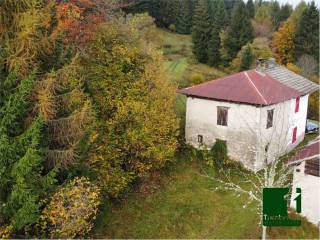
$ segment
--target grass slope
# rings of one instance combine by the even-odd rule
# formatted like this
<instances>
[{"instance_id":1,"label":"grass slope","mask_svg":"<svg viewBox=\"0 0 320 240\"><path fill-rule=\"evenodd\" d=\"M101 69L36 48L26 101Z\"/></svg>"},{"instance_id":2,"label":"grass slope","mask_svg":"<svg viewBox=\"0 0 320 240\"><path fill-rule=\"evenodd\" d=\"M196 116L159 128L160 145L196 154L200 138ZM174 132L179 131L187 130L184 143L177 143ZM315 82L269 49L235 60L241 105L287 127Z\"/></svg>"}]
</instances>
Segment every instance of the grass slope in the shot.
<instances>
[{"instance_id":1,"label":"grass slope","mask_svg":"<svg viewBox=\"0 0 320 240\"><path fill-rule=\"evenodd\" d=\"M98 219L98 224L92 237L97 238L201 238L260 238L260 228L258 225L259 220L255 212L243 207L246 201L246 197L235 198L232 192L212 191L214 183L200 175L203 166L199 162L190 160L188 155L178 157L178 162L174 163L161 174L161 178L157 177L157 181L149 180L140 185L140 188L128 194L127 198L120 203L110 205L106 207ZM268 237L277 238L293 238L297 239L308 238L317 238L318 234L318 229L304 220L301 227L286 227L269 229L268 233Z\"/></svg>"},{"instance_id":2,"label":"grass slope","mask_svg":"<svg viewBox=\"0 0 320 240\"><path fill-rule=\"evenodd\" d=\"M185 87L193 84L188 81L193 72L194 73L201 74L204 78L204 80L208 80L217 78L225 75L225 73L217 69L204 64L199 63L196 61L192 52L192 41L190 35L185 35L173 33L167 30L162 29L158 29L158 35L161 36L162 44L162 50L166 59L165 67L171 78L175 82L181 87Z\"/></svg>"}]
</instances>

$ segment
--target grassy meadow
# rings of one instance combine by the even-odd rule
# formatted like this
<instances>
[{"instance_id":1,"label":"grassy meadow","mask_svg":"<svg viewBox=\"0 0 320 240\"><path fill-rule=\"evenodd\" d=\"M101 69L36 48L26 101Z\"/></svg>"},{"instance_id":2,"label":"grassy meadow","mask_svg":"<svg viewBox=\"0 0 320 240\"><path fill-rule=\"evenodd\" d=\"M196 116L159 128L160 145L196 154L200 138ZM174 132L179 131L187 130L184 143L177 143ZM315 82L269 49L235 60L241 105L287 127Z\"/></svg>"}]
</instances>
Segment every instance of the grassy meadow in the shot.
<instances>
[{"instance_id":1,"label":"grassy meadow","mask_svg":"<svg viewBox=\"0 0 320 240\"><path fill-rule=\"evenodd\" d=\"M246 196L236 197L231 191L212 191L216 184L209 179L202 176L204 168L209 175L214 175L214 171L195 159L190 158L190 154L179 154L175 162L160 172L142 182L120 202L106 205L98 220L98 223L92 237L97 238L137 238L141 239L148 238L214 238L257 239L261 237L261 230L259 226L259 219L253 206L243 207L246 202ZM274 227L268 230L268 238L280 238L303 239L318 238L318 229L303 219L301 227Z\"/></svg>"}]
</instances>

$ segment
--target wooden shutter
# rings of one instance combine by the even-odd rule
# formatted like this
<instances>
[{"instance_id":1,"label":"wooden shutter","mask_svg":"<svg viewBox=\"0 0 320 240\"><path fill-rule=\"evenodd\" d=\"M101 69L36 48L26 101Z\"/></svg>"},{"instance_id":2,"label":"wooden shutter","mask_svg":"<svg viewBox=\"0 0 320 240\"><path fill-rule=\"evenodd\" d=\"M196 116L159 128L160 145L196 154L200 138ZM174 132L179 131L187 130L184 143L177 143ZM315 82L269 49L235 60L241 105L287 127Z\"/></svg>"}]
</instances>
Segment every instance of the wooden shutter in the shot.
<instances>
[{"instance_id":1,"label":"wooden shutter","mask_svg":"<svg viewBox=\"0 0 320 240\"><path fill-rule=\"evenodd\" d=\"M267 129L273 126L273 121L274 109L270 109L272 110L267 110L267 125L266 127Z\"/></svg>"},{"instance_id":2,"label":"wooden shutter","mask_svg":"<svg viewBox=\"0 0 320 240\"><path fill-rule=\"evenodd\" d=\"M297 128L296 126L293 130L292 139L292 143L295 143L296 142Z\"/></svg>"},{"instance_id":3,"label":"wooden shutter","mask_svg":"<svg viewBox=\"0 0 320 240\"><path fill-rule=\"evenodd\" d=\"M299 110L299 107L300 97L297 97L296 100L295 108L295 112L296 114Z\"/></svg>"},{"instance_id":4,"label":"wooden shutter","mask_svg":"<svg viewBox=\"0 0 320 240\"><path fill-rule=\"evenodd\" d=\"M226 107L217 107L217 125L227 126L228 118L228 108Z\"/></svg>"}]
</instances>

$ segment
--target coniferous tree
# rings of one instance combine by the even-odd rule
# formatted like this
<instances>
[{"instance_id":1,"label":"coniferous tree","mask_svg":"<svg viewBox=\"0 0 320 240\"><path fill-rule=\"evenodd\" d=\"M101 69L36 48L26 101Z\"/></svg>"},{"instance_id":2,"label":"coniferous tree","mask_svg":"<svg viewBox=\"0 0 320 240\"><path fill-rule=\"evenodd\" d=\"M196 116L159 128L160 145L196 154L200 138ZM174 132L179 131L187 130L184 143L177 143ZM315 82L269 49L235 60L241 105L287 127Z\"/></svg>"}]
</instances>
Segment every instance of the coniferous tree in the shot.
<instances>
[{"instance_id":1,"label":"coniferous tree","mask_svg":"<svg viewBox=\"0 0 320 240\"><path fill-rule=\"evenodd\" d=\"M288 4L286 4L282 6L281 7L279 14L279 21L280 23L287 20L291 14L292 13L292 9L291 5L287 3Z\"/></svg>"},{"instance_id":2,"label":"coniferous tree","mask_svg":"<svg viewBox=\"0 0 320 240\"><path fill-rule=\"evenodd\" d=\"M207 0L200 0L196 6L194 13L193 20L192 34L193 46L193 52L195 55L198 61L201 62L206 63L208 59L207 48L208 50L208 42L210 38L211 29L210 22L210 16L208 10L208 4Z\"/></svg>"},{"instance_id":3,"label":"coniferous tree","mask_svg":"<svg viewBox=\"0 0 320 240\"><path fill-rule=\"evenodd\" d=\"M246 6L248 12L248 16L251 18L253 18L255 15L255 10L254 5L252 0L248 0Z\"/></svg>"},{"instance_id":4,"label":"coniferous tree","mask_svg":"<svg viewBox=\"0 0 320 240\"><path fill-rule=\"evenodd\" d=\"M230 59L234 58L243 45L247 44L249 42L253 39L253 30L244 2L240 0L235 4L232 14L230 25L227 31L227 35L225 43L225 46L228 52Z\"/></svg>"},{"instance_id":5,"label":"coniferous tree","mask_svg":"<svg viewBox=\"0 0 320 240\"><path fill-rule=\"evenodd\" d=\"M246 70L250 69L251 66L253 62L254 56L253 58L253 53L251 47L248 45L247 47L246 45L243 53L240 59L240 70Z\"/></svg>"},{"instance_id":6,"label":"coniferous tree","mask_svg":"<svg viewBox=\"0 0 320 240\"><path fill-rule=\"evenodd\" d=\"M227 19L228 17L225 4L223 0L217 0L217 6L214 19L214 23L218 28L222 29L227 25L228 19Z\"/></svg>"},{"instance_id":7,"label":"coniferous tree","mask_svg":"<svg viewBox=\"0 0 320 240\"><path fill-rule=\"evenodd\" d=\"M20 82L15 73L10 73L4 80L0 80L0 172L0 214L4 225L12 225L15 230L19 230L28 225L36 223L40 215L40 209L42 205L41 200L54 185L55 172L50 170L45 170L45 158L43 150L43 125L41 120L37 119L26 127L24 125L24 118L30 105L27 100L33 87L34 77L30 76Z\"/></svg>"},{"instance_id":8,"label":"coniferous tree","mask_svg":"<svg viewBox=\"0 0 320 240\"><path fill-rule=\"evenodd\" d=\"M315 59L319 60L319 12L316 7L313 1L309 7L302 12L301 18L298 24L294 39L294 56L296 60L304 54L312 55Z\"/></svg>"},{"instance_id":9,"label":"coniferous tree","mask_svg":"<svg viewBox=\"0 0 320 240\"><path fill-rule=\"evenodd\" d=\"M217 12L217 5L218 1L216 0L208 0L208 5L209 9L208 9L210 17L211 22L213 25L215 17L215 16Z\"/></svg>"},{"instance_id":10,"label":"coniferous tree","mask_svg":"<svg viewBox=\"0 0 320 240\"><path fill-rule=\"evenodd\" d=\"M211 31L211 36L210 40L208 44L208 64L212 66L218 66L218 65L220 62L220 51L219 53L220 47L220 39L219 32L220 34L219 28L218 28L214 26L212 30Z\"/></svg>"},{"instance_id":11,"label":"coniferous tree","mask_svg":"<svg viewBox=\"0 0 320 240\"><path fill-rule=\"evenodd\" d=\"M214 21L212 27L209 43L208 50L208 61L209 65L213 66L217 66L220 62L220 33L221 31L225 26L227 22L227 15L224 2L223 0L217 0L216 7L216 11L214 15Z\"/></svg>"},{"instance_id":12,"label":"coniferous tree","mask_svg":"<svg viewBox=\"0 0 320 240\"><path fill-rule=\"evenodd\" d=\"M270 14L273 27L274 30L277 30L280 24L280 6L278 2L279 1L272 1L270 4Z\"/></svg>"},{"instance_id":13,"label":"coniferous tree","mask_svg":"<svg viewBox=\"0 0 320 240\"><path fill-rule=\"evenodd\" d=\"M179 13L176 25L177 31L178 33L187 34L191 33L192 22L193 8L193 0L187 0L183 1L179 1Z\"/></svg>"}]
</instances>

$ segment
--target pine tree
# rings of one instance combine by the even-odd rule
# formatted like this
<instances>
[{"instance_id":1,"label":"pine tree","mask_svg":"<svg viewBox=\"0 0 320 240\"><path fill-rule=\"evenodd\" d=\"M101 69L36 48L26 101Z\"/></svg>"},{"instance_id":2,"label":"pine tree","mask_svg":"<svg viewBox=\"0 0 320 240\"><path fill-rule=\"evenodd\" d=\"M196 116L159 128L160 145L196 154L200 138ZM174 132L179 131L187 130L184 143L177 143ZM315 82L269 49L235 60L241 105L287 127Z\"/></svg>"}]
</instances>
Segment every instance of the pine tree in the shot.
<instances>
[{"instance_id":1,"label":"pine tree","mask_svg":"<svg viewBox=\"0 0 320 240\"><path fill-rule=\"evenodd\" d=\"M245 5L243 1L239 0L235 5L232 14L230 25L227 31L227 35L226 39L225 46L228 52L230 59L234 58L243 45L247 44L249 42L253 39L253 29L251 25Z\"/></svg>"},{"instance_id":2,"label":"pine tree","mask_svg":"<svg viewBox=\"0 0 320 240\"><path fill-rule=\"evenodd\" d=\"M217 14L217 7L218 1L216 0L208 0L208 5L209 9L208 9L210 17L210 21L212 25L213 24L215 19L215 15Z\"/></svg>"},{"instance_id":3,"label":"pine tree","mask_svg":"<svg viewBox=\"0 0 320 240\"><path fill-rule=\"evenodd\" d=\"M179 1L179 14L176 25L177 31L179 33L185 34L189 34L191 33L192 21L193 9L193 5L192 0L187 0L183 1Z\"/></svg>"},{"instance_id":4,"label":"pine tree","mask_svg":"<svg viewBox=\"0 0 320 240\"><path fill-rule=\"evenodd\" d=\"M270 14L273 27L274 30L277 30L280 24L280 6L278 2L279 1L272 1L270 4Z\"/></svg>"},{"instance_id":5,"label":"pine tree","mask_svg":"<svg viewBox=\"0 0 320 240\"><path fill-rule=\"evenodd\" d=\"M216 11L214 15L214 21L212 27L210 39L208 45L208 61L209 65L214 66L218 66L220 62L221 59L220 54L220 34L221 30L225 27L227 20L227 15L224 2L223 0L217 0L216 9Z\"/></svg>"},{"instance_id":6,"label":"pine tree","mask_svg":"<svg viewBox=\"0 0 320 240\"><path fill-rule=\"evenodd\" d=\"M244 51L240 59L240 70L246 70L250 69L251 66L253 62L254 56L253 58L253 53L251 48L250 45L246 45Z\"/></svg>"},{"instance_id":7,"label":"pine tree","mask_svg":"<svg viewBox=\"0 0 320 240\"><path fill-rule=\"evenodd\" d=\"M291 14L292 12L292 8L290 4L286 4L282 6L281 7L279 14L279 21L280 23L287 20Z\"/></svg>"},{"instance_id":8,"label":"pine tree","mask_svg":"<svg viewBox=\"0 0 320 240\"><path fill-rule=\"evenodd\" d=\"M254 5L252 0L248 0L246 6L248 14L249 17L252 18L255 16L255 10Z\"/></svg>"},{"instance_id":9,"label":"pine tree","mask_svg":"<svg viewBox=\"0 0 320 240\"><path fill-rule=\"evenodd\" d=\"M193 44L193 52L199 62L206 63L208 59L207 51L208 47L208 42L210 38L211 29L210 22L210 16L208 10L208 4L206 0L200 0L196 6L193 18L192 36Z\"/></svg>"},{"instance_id":10,"label":"pine tree","mask_svg":"<svg viewBox=\"0 0 320 240\"><path fill-rule=\"evenodd\" d=\"M209 44L208 51L208 64L212 66L218 66L218 65L220 62L220 51L219 53L220 47L220 39L219 32L220 34L219 28L215 27L214 26L211 32L211 36L208 46Z\"/></svg>"},{"instance_id":11,"label":"pine tree","mask_svg":"<svg viewBox=\"0 0 320 240\"><path fill-rule=\"evenodd\" d=\"M301 18L298 24L297 29L294 40L294 56L296 60L303 54L307 54L312 55L315 59L319 60L319 13L313 1L309 7L302 12Z\"/></svg>"},{"instance_id":12,"label":"pine tree","mask_svg":"<svg viewBox=\"0 0 320 240\"><path fill-rule=\"evenodd\" d=\"M226 8L224 1L225 0L217 0L217 6L214 19L214 23L220 30L224 28L227 24L228 20L227 17L228 19Z\"/></svg>"}]
</instances>

